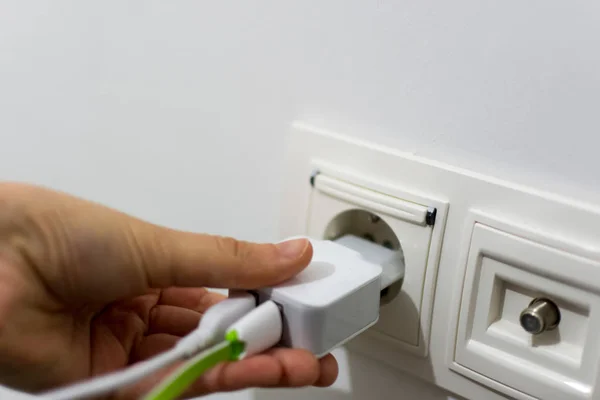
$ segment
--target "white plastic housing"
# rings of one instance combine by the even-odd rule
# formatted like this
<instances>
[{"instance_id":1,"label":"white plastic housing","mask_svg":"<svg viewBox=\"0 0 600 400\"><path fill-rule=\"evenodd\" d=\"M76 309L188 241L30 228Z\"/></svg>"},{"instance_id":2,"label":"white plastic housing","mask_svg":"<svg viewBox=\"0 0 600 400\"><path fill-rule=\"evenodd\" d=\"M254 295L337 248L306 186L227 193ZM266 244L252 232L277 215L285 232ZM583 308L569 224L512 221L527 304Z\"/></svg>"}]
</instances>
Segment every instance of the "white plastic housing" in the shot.
<instances>
[{"instance_id":1,"label":"white plastic housing","mask_svg":"<svg viewBox=\"0 0 600 400\"><path fill-rule=\"evenodd\" d=\"M353 250L357 251L364 260L382 267L382 275L380 281L380 289L383 290L404 277L405 267L403 257L401 252L389 249L372 242L353 235L345 235L335 240L335 242Z\"/></svg>"},{"instance_id":2,"label":"white plastic housing","mask_svg":"<svg viewBox=\"0 0 600 400\"><path fill-rule=\"evenodd\" d=\"M256 307L256 299L249 293L242 291L230 291L228 299L218 303L209 308L203 315L198 328L190 334L177 343L177 348L183 350L188 356L192 356L202 348L212 344L218 340L222 340L223 336L229 327Z\"/></svg>"},{"instance_id":3,"label":"white plastic housing","mask_svg":"<svg viewBox=\"0 0 600 400\"><path fill-rule=\"evenodd\" d=\"M320 238L329 238L331 224L343 215L356 210L364 210L379 217L382 222L391 228L395 241L399 243L406 267L406 271L400 293L380 310L380 320L368 333L384 340L391 339L410 352L423 357L427 352L427 343L434 277L446 209L443 203L423 196L414 196L387 184L376 185L376 180L362 178L358 173L349 173L318 160L310 160L307 166L319 172L312 180L314 185L308 194L309 204L302 229L311 237ZM436 209L436 222L433 226L427 223L427 214L430 209ZM371 223L368 221L355 221L355 227ZM349 233L342 230L339 234Z\"/></svg>"},{"instance_id":4,"label":"white plastic housing","mask_svg":"<svg viewBox=\"0 0 600 400\"><path fill-rule=\"evenodd\" d=\"M539 233L526 227L507 223L491 214L472 209L464 236L463 261L467 266L457 322L455 349L450 355L454 362L452 369L471 377L475 371L536 398L545 400L580 399L591 399L597 379L600 350L598 335L600 328L600 285L595 277L600 269L600 262L593 252L558 237ZM533 336L520 327L518 315L535 297L550 297L561 312L560 322L555 329Z\"/></svg>"},{"instance_id":5,"label":"white plastic housing","mask_svg":"<svg viewBox=\"0 0 600 400\"><path fill-rule=\"evenodd\" d=\"M377 325L347 345L348 349L421 378L467 399L505 400L562 399L600 399L600 347L596 338L600 321L600 206L570 192L544 191L551 187L546 181L532 188L425 159L416 155L295 122L291 131L286 159L281 219L281 237L302 233L317 237L336 237L328 229L329 222L347 210L369 211L381 217L392 229L402 246L406 269L400 292L392 303L383 306ZM530 338L519 325L519 314L536 297L549 297L561 310L561 322L555 330ZM429 350L426 358L415 357L407 338L418 331L419 346ZM438 208L434 226L421 225L423 209L414 206ZM356 387L353 392L370 394L370 387ZM430 241L422 234L430 229Z\"/></svg>"},{"instance_id":6,"label":"white plastic housing","mask_svg":"<svg viewBox=\"0 0 600 400\"><path fill-rule=\"evenodd\" d=\"M260 303L271 300L281 307L283 314L283 334L281 344L288 347L305 349L320 357L357 335L377 322L379 316L381 267L363 259L360 253L344 246L330 241L311 240L313 248L313 259L307 268L290 280L275 287L262 289L257 291Z\"/></svg>"},{"instance_id":7,"label":"white plastic housing","mask_svg":"<svg viewBox=\"0 0 600 400\"><path fill-rule=\"evenodd\" d=\"M256 354L260 353L272 347L279 342L282 334L282 321L279 307L271 301L267 301L242 318L228 329L228 333L235 330L238 340L245 344L244 352L238 357L241 359Z\"/></svg>"}]
</instances>

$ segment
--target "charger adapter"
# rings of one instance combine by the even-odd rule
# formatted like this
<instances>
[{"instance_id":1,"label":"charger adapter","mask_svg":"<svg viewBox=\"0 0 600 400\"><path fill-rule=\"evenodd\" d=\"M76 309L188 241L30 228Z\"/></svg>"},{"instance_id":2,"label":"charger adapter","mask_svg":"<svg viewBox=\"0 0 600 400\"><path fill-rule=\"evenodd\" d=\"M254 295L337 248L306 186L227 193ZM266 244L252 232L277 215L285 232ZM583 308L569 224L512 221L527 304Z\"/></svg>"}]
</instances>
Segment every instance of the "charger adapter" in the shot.
<instances>
[{"instance_id":1,"label":"charger adapter","mask_svg":"<svg viewBox=\"0 0 600 400\"><path fill-rule=\"evenodd\" d=\"M259 304L270 300L278 304L282 312L283 330L280 346L305 349L320 357L358 335L376 323L379 318L380 296L381 290L402 278L404 274L404 268L402 254L352 235L346 235L334 241L309 239L313 247L313 257L309 266L293 278L276 286L255 290Z\"/></svg>"}]
</instances>

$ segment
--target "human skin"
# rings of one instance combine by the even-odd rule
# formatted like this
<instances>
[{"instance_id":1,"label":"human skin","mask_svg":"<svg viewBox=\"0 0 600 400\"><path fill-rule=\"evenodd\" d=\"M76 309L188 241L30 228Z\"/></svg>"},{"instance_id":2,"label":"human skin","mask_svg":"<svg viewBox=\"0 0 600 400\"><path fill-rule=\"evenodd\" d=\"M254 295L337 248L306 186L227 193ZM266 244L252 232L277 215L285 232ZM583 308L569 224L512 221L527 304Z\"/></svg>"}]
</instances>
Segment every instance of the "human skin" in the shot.
<instances>
[{"instance_id":1,"label":"human skin","mask_svg":"<svg viewBox=\"0 0 600 400\"><path fill-rule=\"evenodd\" d=\"M224 297L205 288L251 289L276 284L292 277L306 267L312 258L312 248L307 240L296 240L277 244L256 244L230 238L178 231L155 225L101 205L43 187L18 183L0 183L0 383L23 391L40 392L124 368L168 349L198 325L203 312ZM306 351L294 349L276 349L238 362L222 363L205 374L185 393L186 397L253 387L329 386L335 381L338 371L336 360L330 355L319 360ZM135 399L147 392L176 366L158 372L137 384L118 391L107 398L113 399Z\"/></svg>"}]
</instances>

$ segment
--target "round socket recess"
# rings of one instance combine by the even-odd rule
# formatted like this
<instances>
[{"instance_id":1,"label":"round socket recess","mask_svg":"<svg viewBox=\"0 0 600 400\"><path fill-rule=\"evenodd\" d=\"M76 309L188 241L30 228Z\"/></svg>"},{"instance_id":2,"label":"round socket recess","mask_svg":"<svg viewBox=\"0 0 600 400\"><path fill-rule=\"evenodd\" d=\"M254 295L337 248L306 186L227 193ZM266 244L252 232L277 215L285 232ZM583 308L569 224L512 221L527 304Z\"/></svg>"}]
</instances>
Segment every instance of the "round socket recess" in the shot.
<instances>
[{"instance_id":1,"label":"round socket recess","mask_svg":"<svg viewBox=\"0 0 600 400\"><path fill-rule=\"evenodd\" d=\"M347 210L335 216L328 224L322 237L327 240L334 240L348 234L360 237L368 240L395 251L402 253L402 246L399 239L385 219L374 213L364 209ZM382 305L387 304L393 300L399 293L402 286L402 280L381 291L381 301Z\"/></svg>"}]
</instances>

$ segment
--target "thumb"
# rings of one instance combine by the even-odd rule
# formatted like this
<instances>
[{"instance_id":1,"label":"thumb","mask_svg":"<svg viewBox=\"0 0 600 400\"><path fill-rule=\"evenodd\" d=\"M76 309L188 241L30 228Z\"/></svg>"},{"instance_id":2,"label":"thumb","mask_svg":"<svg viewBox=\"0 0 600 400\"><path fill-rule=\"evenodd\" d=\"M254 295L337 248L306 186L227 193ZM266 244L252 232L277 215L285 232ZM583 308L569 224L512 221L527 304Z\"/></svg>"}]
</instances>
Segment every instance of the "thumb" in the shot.
<instances>
[{"instance_id":1,"label":"thumb","mask_svg":"<svg viewBox=\"0 0 600 400\"><path fill-rule=\"evenodd\" d=\"M13 246L17 258L23 260L30 281L42 283L36 289L44 290L63 302L105 302L147 293L150 288L182 287L253 288L272 285L289 279L306 267L312 258L312 247L307 239L293 240L277 244L257 244L224 237L183 232L155 225L101 205L62 193L31 185L3 183L0 187L0 246Z\"/></svg>"},{"instance_id":2,"label":"thumb","mask_svg":"<svg viewBox=\"0 0 600 400\"><path fill-rule=\"evenodd\" d=\"M154 240L148 239L155 236L158 232L143 232L136 242L142 246L148 246L147 252L155 256L147 258L143 265L151 287L186 286L207 286L216 288L249 289L277 284L294 276L308 265L312 257L312 247L307 239L298 239L286 241L276 244L258 244L227 237L188 233L158 228L149 229L162 229L162 239L159 248L153 247Z\"/></svg>"}]
</instances>

